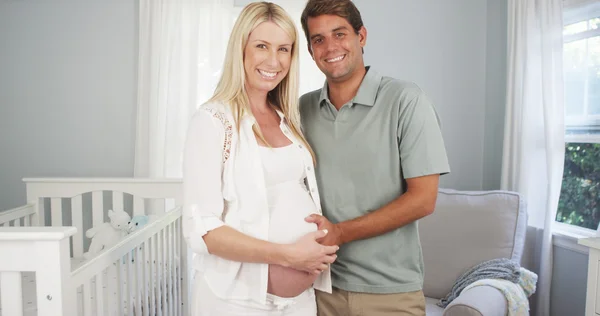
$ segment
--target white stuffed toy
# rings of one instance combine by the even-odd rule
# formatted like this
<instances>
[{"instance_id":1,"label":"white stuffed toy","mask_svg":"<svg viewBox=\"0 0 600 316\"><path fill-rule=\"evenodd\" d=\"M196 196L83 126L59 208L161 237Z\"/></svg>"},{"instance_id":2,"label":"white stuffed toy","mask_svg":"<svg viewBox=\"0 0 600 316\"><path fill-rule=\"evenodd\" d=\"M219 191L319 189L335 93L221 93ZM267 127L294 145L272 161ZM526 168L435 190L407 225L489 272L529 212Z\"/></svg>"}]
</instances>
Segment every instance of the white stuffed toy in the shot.
<instances>
[{"instance_id":1,"label":"white stuffed toy","mask_svg":"<svg viewBox=\"0 0 600 316\"><path fill-rule=\"evenodd\" d=\"M84 258L88 259L94 256L104 249L113 246L125 236L127 235L129 228L128 223L132 220L129 214L122 210L108 210L108 216L111 223L102 223L101 225L91 228L86 231L86 237L91 238L92 240L87 253L84 253Z\"/></svg>"}]
</instances>

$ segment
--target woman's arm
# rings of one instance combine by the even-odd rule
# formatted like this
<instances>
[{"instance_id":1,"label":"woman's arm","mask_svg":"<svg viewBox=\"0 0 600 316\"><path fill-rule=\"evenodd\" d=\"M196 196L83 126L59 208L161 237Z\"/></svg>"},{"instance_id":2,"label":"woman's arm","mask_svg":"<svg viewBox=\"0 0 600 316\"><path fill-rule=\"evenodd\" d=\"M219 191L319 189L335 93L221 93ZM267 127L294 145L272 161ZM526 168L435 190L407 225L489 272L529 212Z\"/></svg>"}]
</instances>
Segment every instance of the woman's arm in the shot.
<instances>
[{"instance_id":1,"label":"woman's arm","mask_svg":"<svg viewBox=\"0 0 600 316\"><path fill-rule=\"evenodd\" d=\"M292 244L277 244L251 237L244 234L228 226L223 226L209 232L204 236L204 240L208 247L208 252L217 256L234 261L275 264L317 274L327 269L327 264L335 262L336 257L335 252L340 248L337 246L324 246L315 241L325 236L327 232L322 230L309 233L301 238L296 242Z\"/></svg>"},{"instance_id":2,"label":"woman's arm","mask_svg":"<svg viewBox=\"0 0 600 316\"><path fill-rule=\"evenodd\" d=\"M222 194L222 174L224 158L224 152L225 130L222 122L207 111L200 110L194 116L190 122L184 147L183 164L183 232L185 240L193 251L197 253L210 253L223 258L235 261L259 263L276 264L313 273L327 269L327 264L334 261L338 246L324 246L317 243L316 239L324 237L326 232L321 231L310 233L299 239L296 243L285 245L272 243L246 235L228 226L221 220L224 207L224 202Z\"/></svg>"}]
</instances>

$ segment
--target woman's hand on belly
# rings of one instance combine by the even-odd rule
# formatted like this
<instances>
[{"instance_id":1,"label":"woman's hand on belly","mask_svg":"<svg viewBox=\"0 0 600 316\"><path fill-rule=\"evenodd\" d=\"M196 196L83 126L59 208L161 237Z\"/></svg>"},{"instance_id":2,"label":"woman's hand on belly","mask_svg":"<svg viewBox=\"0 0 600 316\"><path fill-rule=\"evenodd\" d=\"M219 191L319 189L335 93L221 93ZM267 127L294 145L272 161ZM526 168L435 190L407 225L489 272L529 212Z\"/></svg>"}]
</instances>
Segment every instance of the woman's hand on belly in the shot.
<instances>
[{"instance_id":1,"label":"woman's hand on belly","mask_svg":"<svg viewBox=\"0 0 600 316\"><path fill-rule=\"evenodd\" d=\"M306 272L317 275L328 268L328 264L333 263L337 257L336 253L339 248L337 245L328 246L324 246L315 241L323 237L328 233L325 231L319 230L317 231L306 234L293 243L292 244L284 245L284 266L290 268Z\"/></svg>"},{"instance_id":2,"label":"woman's hand on belly","mask_svg":"<svg viewBox=\"0 0 600 316\"><path fill-rule=\"evenodd\" d=\"M339 248L336 246L323 246L317 243L316 240L326 235L323 231L315 231L307 234L303 236L294 243L289 245L288 251L290 251L290 260L295 263L289 267L277 265L269 265L269 278L267 292L282 297L295 297L310 288L320 273L328 268L328 264L333 262L336 258L335 252ZM303 270L297 269L303 267Z\"/></svg>"}]
</instances>

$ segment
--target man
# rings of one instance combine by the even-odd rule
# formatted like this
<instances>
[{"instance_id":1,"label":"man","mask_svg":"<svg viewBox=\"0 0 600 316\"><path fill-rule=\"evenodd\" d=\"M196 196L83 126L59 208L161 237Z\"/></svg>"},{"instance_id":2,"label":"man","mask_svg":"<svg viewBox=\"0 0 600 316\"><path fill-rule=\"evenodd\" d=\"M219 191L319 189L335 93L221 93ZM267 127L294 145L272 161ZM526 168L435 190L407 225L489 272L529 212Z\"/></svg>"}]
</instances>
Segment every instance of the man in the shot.
<instances>
[{"instance_id":1,"label":"man","mask_svg":"<svg viewBox=\"0 0 600 316\"><path fill-rule=\"evenodd\" d=\"M317 157L317 175L324 216L313 215L306 220L317 223L320 229L328 229L329 233L320 241L327 245L341 245L336 262L331 265L334 289L332 294L317 291L318 316L355 315L425 315L425 302L422 290L423 278L423 261L416 220L433 213L437 196L439 176L450 171L436 112L429 100L415 84L381 76L373 69L364 65L363 54L367 33L358 10L350 0L309 0L302 14L301 22L312 57L327 79L323 88L303 95L299 101L304 132Z\"/></svg>"}]
</instances>

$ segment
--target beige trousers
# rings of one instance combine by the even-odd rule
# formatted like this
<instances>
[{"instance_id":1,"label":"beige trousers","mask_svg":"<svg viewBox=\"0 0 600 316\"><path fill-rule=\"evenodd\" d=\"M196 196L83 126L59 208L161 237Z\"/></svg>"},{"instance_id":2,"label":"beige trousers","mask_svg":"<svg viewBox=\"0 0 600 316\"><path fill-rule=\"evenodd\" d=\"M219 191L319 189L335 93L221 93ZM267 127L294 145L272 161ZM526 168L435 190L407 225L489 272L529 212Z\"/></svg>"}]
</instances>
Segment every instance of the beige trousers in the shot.
<instances>
[{"instance_id":1,"label":"beige trousers","mask_svg":"<svg viewBox=\"0 0 600 316\"><path fill-rule=\"evenodd\" d=\"M425 316L425 299L422 291L404 293L386 294L377 294L350 292L342 290L334 287L332 294L319 291L315 291L317 302L317 316L390 316L394 315L421 316Z\"/></svg>"}]
</instances>

